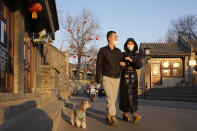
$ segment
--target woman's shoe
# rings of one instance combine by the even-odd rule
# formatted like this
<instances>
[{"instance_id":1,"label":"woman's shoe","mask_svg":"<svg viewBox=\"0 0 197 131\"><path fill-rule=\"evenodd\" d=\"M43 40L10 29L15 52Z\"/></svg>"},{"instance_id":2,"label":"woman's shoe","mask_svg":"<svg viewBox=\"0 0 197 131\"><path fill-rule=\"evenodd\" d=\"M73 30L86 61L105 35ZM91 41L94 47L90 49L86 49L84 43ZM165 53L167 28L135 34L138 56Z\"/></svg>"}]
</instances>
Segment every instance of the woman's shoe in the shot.
<instances>
[{"instance_id":1,"label":"woman's shoe","mask_svg":"<svg viewBox=\"0 0 197 131\"><path fill-rule=\"evenodd\" d=\"M128 122L132 121L131 120L128 115L124 115L123 113L123 120Z\"/></svg>"},{"instance_id":2,"label":"woman's shoe","mask_svg":"<svg viewBox=\"0 0 197 131\"><path fill-rule=\"evenodd\" d=\"M134 117L133 118L133 123L136 124L143 118L139 115L138 115Z\"/></svg>"}]
</instances>

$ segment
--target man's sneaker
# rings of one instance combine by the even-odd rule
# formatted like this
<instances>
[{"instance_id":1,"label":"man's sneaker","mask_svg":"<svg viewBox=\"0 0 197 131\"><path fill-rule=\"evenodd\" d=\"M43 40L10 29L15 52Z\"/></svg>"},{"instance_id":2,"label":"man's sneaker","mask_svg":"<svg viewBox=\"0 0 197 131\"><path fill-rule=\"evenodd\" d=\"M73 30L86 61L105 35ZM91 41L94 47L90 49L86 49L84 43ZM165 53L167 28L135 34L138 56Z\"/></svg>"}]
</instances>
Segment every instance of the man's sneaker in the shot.
<instances>
[{"instance_id":1,"label":"man's sneaker","mask_svg":"<svg viewBox=\"0 0 197 131\"><path fill-rule=\"evenodd\" d=\"M134 117L133 118L133 123L136 124L143 118L139 115L138 115Z\"/></svg>"},{"instance_id":2,"label":"man's sneaker","mask_svg":"<svg viewBox=\"0 0 197 131\"><path fill-rule=\"evenodd\" d=\"M112 126L117 126L119 124L115 116L114 116L112 117L111 118L111 122Z\"/></svg>"},{"instance_id":3,"label":"man's sneaker","mask_svg":"<svg viewBox=\"0 0 197 131\"><path fill-rule=\"evenodd\" d=\"M107 122L111 124L111 120L112 122L111 117L108 113L106 116L106 118Z\"/></svg>"}]
</instances>

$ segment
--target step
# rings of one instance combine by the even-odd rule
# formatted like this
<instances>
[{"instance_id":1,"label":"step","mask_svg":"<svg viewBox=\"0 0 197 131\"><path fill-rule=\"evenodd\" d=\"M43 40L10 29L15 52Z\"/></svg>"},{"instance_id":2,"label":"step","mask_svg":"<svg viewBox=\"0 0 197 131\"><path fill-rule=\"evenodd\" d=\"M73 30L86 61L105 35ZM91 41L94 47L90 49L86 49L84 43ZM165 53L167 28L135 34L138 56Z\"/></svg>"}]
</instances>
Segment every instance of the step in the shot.
<instances>
[{"instance_id":1,"label":"step","mask_svg":"<svg viewBox=\"0 0 197 131\"><path fill-rule=\"evenodd\" d=\"M24 99L30 98L39 97L39 95L38 94L30 93L19 94L7 93L0 93L0 103L8 102L11 101L20 100L26 98Z\"/></svg>"},{"instance_id":2,"label":"step","mask_svg":"<svg viewBox=\"0 0 197 131\"><path fill-rule=\"evenodd\" d=\"M61 117L61 111L63 107L63 101L59 101L55 100L57 101L52 101L45 105L40 107L41 108L35 108L16 116L11 119L5 121L0 127L0 131L56 131L58 123Z\"/></svg>"},{"instance_id":3,"label":"step","mask_svg":"<svg viewBox=\"0 0 197 131\"><path fill-rule=\"evenodd\" d=\"M175 92L152 92L148 91L144 93L149 94L159 94L163 95L168 94L180 94L193 95L197 95L197 92L177 92L179 91Z\"/></svg>"},{"instance_id":4,"label":"step","mask_svg":"<svg viewBox=\"0 0 197 131\"><path fill-rule=\"evenodd\" d=\"M193 91L197 90L197 88L152 88L148 90L157 91L163 90L161 91L170 90L193 90Z\"/></svg>"},{"instance_id":5,"label":"step","mask_svg":"<svg viewBox=\"0 0 197 131\"><path fill-rule=\"evenodd\" d=\"M178 90L147 90L147 92L197 92L197 90L188 90L190 89L186 90L180 90L176 89Z\"/></svg>"},{"instance_id":6,"label":"step","mask_svg":"<svg viewBox=\"0 0 197 131\"><path fill-rule=\"evenodd\" d=\"M179 98L167 97L163 98L165 97L152 97L148 96L144 99L158 100L165 100L178 101L192 102L197 102L197 99L195 98Z\"/></svg>"},{"instance_id":7,"label":"step","mask_svg":"<svg viewBox=\"0 0 197 131\"><path fill-rule=\"evenodd\" d=\"M148 94L145 94L146 95L144 96L157 97L162 97L167 98L165 97L179 98L196 98L197 100L197 96L195 95L196 96L192 95L165 95L153 94L155 95L151 94L152 95ZM142 95L143 97L144 95L144 94Z\"/></svg>"},{"instance_id":8,"label":"step","mask_svg":"<svg viewBox=\"0 0 197 131\"><path fill-rule=\"evenodd\" d=\"M37 98L33 97L35 98L30 98L19 100L14 101L6 102L0 104L0 125L3 121L7 120L11 119L11 118L27 111L38 107L38 108L43 106L49 103L50 102L55 100L55 98L43 98L41 97Z\"/></svg>"},{"instance_id":9,"label":"step","mask_svg":"<svg viewBox=\"0 0 197 131\"><path fill-rule=\"evenodd\" d=\"M162 94L145 94L146 96L155 97L167 97L180 98L197 98L197 95L190 95L176 94L164 94L166 95Z\"/></svg>"},{"instance_id":10,"label":"step","mask_svg":"<svg viewBox=\"0 0 197 131\"><path fill-rule=\"evenodd\" d=\"M157 94L165 96L168 95L177 95L190 96L197 96L197 93L185 92L180 92L182 93L178 92L173 93L171 92L156 92L158 93L152 92L144 92L145 94L150 95L159 95Z\"/></svg>"},{"instance_id":11,"label":"step","mask_svg":"<svg viewBox=\"0 0 197 131\"><path fill-rule=\"evenodd\" d=\"M150 89L146 91L156 92L160 92L171 91L181 91L179 92L184 91L195 91L196 93L197 89L191 89L187 88L189 89L160 89L158 90L154 89Z\"/></svg>"}]
</instances>

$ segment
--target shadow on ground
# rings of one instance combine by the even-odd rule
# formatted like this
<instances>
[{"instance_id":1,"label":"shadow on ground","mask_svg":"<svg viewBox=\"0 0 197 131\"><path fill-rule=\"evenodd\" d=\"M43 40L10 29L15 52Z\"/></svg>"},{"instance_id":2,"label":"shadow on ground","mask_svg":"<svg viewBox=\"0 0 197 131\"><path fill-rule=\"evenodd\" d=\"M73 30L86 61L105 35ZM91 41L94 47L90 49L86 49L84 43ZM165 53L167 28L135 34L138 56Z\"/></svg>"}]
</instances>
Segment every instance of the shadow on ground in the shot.
<instances>
[{"instance_id":1,"label":"shadow on ground","mask_svg":"<svg viewBox=\"0 0 197 131\"><path fill-rule=\"evenodd\" d=\"M24 103L16 105L10 106L7 108L5 110L3 114L4 121L0 126L0 131L44 131L42 130L52 131L53 120L42 110L37 108L37 104L36 101L28 101Z\"/></svg>"},{"instance_id":2,"label":"shadow on ground","mask_svg":"<svg viewBox=\"0 0 197 131\"><path fill-rule=\"evenodd\" d=\"M86 115L86 116L92 118L101 122L104 124L109 125L108 121L107 123L105 116L106 118L106 112L104 111L93 108L89 108L88 110L87 108ZM70 118L70 116L69 116L62 111L62 117L64 121L71 125ZM73 108L73 104L70 102L68 102L64 101L65 107L66 108L70 110L70 112L71 112ZM78 98L74 98L74 102L75 100L77 103L81 103L79 102L83 99ZM118 117L117 118L118 120L122 120L122 118Z\"/></svg>"}]
</instances>

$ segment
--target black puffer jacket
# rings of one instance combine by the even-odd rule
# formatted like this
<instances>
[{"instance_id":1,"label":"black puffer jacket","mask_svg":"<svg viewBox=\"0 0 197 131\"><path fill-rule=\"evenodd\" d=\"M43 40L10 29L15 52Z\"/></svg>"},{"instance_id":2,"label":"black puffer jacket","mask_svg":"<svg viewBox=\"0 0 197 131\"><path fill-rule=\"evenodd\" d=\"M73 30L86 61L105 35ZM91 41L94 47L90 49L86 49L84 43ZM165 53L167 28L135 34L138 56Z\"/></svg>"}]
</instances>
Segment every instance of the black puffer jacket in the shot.
<instances>
[{"instance_id":1,"label":"black puffer jacket","mask_svg":"<svg viewBox=\"0 0 197 131\"><path fill-rule=\"evenodd\" d=\"M119 108L124 112L128 112L130 111L131 113L136 111L137 110L138 94L138 78L137 74L136 69L138 69L142 67L142 64L140 59L138 53L135 52L138 50L138 47L134 39L128 39L124 46L125 48L125 52L123 53L123 57L123 61L126 62L126 65L123 70L121 74L120 87L120 99ZM135 46L133 52L131 52L127 49L127 45L128 41L131 41L135 43ZM129 57L133 60L132 62L125 60L124 59L125 57Z\"/></svg>"},{"instance_id":2,"label":"black puffer jacket","mask_svg":"<svg viewBox=\"0 0 197 131\"><path fill-rule=\"evenodd\" d=\"M118 78L120 77L121 69L120 62L122 58L121 56L121 52L120 49L119 49L115 47L112 51L111 48L108 46L106 46L100 49L97 57L96 68L96 79L97 83L100 83L101 81L101 76L106 76L114 78Z\"/></svg>"}]
</instances>

